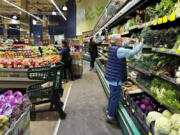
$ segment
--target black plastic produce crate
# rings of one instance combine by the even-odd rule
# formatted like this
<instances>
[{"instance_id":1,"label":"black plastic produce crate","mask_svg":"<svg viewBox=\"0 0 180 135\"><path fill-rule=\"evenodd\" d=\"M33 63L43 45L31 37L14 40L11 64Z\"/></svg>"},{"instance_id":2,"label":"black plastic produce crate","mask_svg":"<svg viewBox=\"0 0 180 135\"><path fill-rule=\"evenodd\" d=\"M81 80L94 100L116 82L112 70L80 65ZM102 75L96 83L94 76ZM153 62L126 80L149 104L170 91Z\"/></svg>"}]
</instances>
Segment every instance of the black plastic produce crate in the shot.
<instances>
[{"instance_id":1,"label":"black plastic produce crate","mask_svg":"<svg viewBox=\"0 0 180 135\"><path fill-rule=\"evenodd\" d=\"M144 95L145 96L150 98L154 105L155 104L157 106L161 107L159 108L165 108L162 110L158 110L158 108L155 108L154 111L158 111L161 112L166 109L164 106L160 105L160 103L159 103L153 98L144 92L143 93L133 94L122 93L124 94L122 98L123 98L122 100L123 104L127 106L134 115L139 122L142 126L146 133L149 134L154 135L154 123L151 123L150 128L146 123L146 118L148 114L148 111L144 111L139 107L141 106L137 105L135 101L136 99L135 97ZM139 100L141 100L140 98Z\"/></svg>"}]
</instances>

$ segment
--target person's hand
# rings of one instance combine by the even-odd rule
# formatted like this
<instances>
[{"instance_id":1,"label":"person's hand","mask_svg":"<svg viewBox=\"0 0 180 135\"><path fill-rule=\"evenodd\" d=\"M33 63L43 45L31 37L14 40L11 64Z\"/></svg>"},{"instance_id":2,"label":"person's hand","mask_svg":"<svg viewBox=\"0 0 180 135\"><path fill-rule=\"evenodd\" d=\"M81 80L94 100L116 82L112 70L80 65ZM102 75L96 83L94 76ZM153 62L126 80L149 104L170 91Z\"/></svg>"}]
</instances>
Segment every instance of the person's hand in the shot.
<instances>
[{"instance_id":1,"label":"person's hand","mask_svg":"<svg viewBox=\"0 0 180 135\"><path fill-rule=\"evenodd\" d=\"M130 39L130 42L135 42L139 40L136 38L132 39Z\"/></svg>"},{"instance_id":2,"label":"person's hand","mask_svg":"<svg viewBox=\"0 0 180 135\"><path fill-rule=\"evenodd\" d=\"M141 41L143 44L145 40L144 39L143 37L141 40Z\"/></svg>"}]
</instances>

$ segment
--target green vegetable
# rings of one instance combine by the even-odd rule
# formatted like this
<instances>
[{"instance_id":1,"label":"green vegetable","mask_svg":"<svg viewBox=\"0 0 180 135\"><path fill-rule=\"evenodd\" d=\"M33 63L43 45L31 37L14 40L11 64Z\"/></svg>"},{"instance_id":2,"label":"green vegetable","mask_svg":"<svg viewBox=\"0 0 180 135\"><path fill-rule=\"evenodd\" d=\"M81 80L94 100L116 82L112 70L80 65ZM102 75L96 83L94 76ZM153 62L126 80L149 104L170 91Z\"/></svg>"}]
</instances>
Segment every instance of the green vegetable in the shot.
<instances>
[{"instance_id":1,"label":"green vegetable","mask_svg":"<svg viewBox=\"0 0 180 135\"><path fill-rule=\"evenodd\" d=\"M171 112L167 111L169 110L164 110L166 111L163 111L162 115L167 118L170 119L172 115Z\"/></svg>"},{"instance_id":2,"label":"green vegetable","mask_svg":"<svg viewBox=\"0 0 180 135\"><path fill-rule=\"evenodd\" d=\"M169 119L165 117L161 116L163 117L159 117L155 122L155 127L159 133L164 134L165 134L165 135L169 133L171 129L171 123Z\"/></svg>"},{"instance_id":3,"label":"green vegetable","mask_svg":"<svg viewBox=\"0 0 180 135\"><path fill-rule=\"evenodd\" d=\"M169 134L167 135L178 135L176 130L171 130Z\"/></svg>"},{"instance_id":4,"label":"green vegetable","mask_svg":"<svg viewBox=\"0 0 180 135\"><path fill-rule=\"evenodd\" d=\"M170 121L171 119L172 127L173 129L178 130L180 127L180 114L175 114L171 117Z\"/></svg>"},{"instance_id":5,"label":"green vegetable","mask_svg":"<svg viewBox=\"0 0 180 135\"><path fill-rule=\"evenodd\" d=\"M161 117L162 117L162 114L158 112L154 111L150 112L149 112L147 116L146 121L147 125L150 126L151 122L155 121L156 120Z\"/></svg>"}]
</instances>

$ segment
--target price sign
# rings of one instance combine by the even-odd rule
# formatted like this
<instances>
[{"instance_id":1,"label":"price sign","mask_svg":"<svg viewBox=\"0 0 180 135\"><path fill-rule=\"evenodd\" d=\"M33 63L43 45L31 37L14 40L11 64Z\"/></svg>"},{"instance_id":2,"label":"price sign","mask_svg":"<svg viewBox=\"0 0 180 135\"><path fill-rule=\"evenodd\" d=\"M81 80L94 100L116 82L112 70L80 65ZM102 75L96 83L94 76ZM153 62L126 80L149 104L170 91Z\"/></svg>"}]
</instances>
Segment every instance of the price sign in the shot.
<instances>
[{"instance_id":1,"label":"price sign","mask_svg":"<svg viewBox=\"0 0 180 135\"><path fill-rule=\"evenodd\" d=\"M149 131L148 135L152 135Z\"/></svg>"},{"instance_id":2,"label":"price sign","mask_svg":"<svg viewBox=\"0 0 180 135\"><path fill-rule=\"evenodd\" d=\"M105 56L108 56L108 53L105 53Z\"/></svg>"},{"instance_id":3,"label":"price sign","mask_svg":"<svg viewBox=\"0 0 180 135\"><path fill-rule=\"evenodd\" d=\"M132 110L133 114L135 111L133 108Z\"/></svg>"},{"instance_id":4,"label":"price sign","mask_svg":"<svg viewBox=\"0 0 180 135\"><path fill-rule=\"evenodd\" d=\"M163 20L163 18L159 18L158 20L158 24L162 24Z\"/></svg>"},{"instance_id":5,"label":"price sign","mask_svg":"<svg viewBox=\"0 0 180 135\"><path fill-rule=\"evenodd\" d=\"M180 54L180 50L176 50L176 53L179 54Z\"/></svg>"},{"instance_id":6,"label":"price sign","mask_svg":"<svg viewBox=\"0 0 180 135\"><path fill-rule=\"evenodd\" d=\"M168 16L164 16L163 19L163 23L167 23L168 21Z\"/></svg>"},{"instance_id":7,"label":"price sign","mask_svg":"<svg viewBox=\"0 0 180 135\"><path fill-rule=\"evenodd\" d=\"M152 51L155 51L156 49L157 48L152 48Z\"/></svg>"},{"instance_id":8,"label":"price sign","mask_svg":"<svg viewBox=\"0 0 180 135\"><path fill-rule=\"evenodd\" d=\"M129 102L127 102L128 107L129 106Z\"/></svg>"},{"instance_id":9,"label":"price sign","mask_svg":"<svg viewBox=\"0 0 180 135\"><path fill-rule=\"evenodd\" d=\"M166 49L165 48L161 48L161 51L166 51Z\"/></svg>"},{"instance_id":10,"label":"price sign","mask_svg":"<svg viewBox=\"0 0 180 135\"><path fill-rule=\"evenodd\" d=\"M20 60L21 59L25 58L23 56L19 56Z\"/></svg>"},{"instance_id":11,"label":"price sign","mask_svg":"<svg viewBox=\"0 0 180 135\"><path fill-rule=\"evenodd\" d=\"M176 17L176 14L174 13L173 12L170 16L170 21L175 21Z\"/></svg>"},{"instance_id":12,"label":"price sign","mask_svg":"<svg viewBox=\"0 0 180 135\"><path fill-rule=\"evenodd\" d=\"M157 25L157 20L154 20L153 23L153 25Z\"/></svg>"}]
</instances>

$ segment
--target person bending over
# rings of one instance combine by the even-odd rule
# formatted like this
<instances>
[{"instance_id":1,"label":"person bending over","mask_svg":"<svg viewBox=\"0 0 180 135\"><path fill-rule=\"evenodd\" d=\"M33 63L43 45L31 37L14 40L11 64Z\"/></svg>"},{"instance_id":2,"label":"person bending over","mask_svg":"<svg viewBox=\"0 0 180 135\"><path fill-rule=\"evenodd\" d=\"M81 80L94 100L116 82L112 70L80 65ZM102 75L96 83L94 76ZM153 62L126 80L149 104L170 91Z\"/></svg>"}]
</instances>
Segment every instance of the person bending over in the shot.
<instances>
[{"instance_id":1,"label":"person bending over","mask_svg":"<svg viewBox=\"0 0 180 135\"><path fill-rule=\"evenodd\" d=\"M131 39L125 38L125 40L127 41L123 42L124 38L121 38L120 35L116 34L112 36L112 46L109 48L108 53L108 61L106 67L105 73L105 77L109 84L110 90L110 96L108 101L108 105L106 113L106 121L111 124L118 124L118 122L115 116L120 98L121 92L121 87L122 83L126 81L127 79L126 59L127 58L133 56L139 52L143 46L144 40L143 38L140 43L133 49L126 49L125 47L129 45L131 42L135 42L139 39Z\"/></svg>"}]
</instances>

